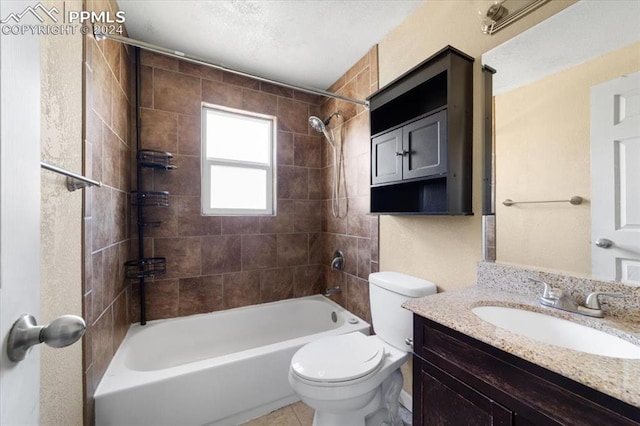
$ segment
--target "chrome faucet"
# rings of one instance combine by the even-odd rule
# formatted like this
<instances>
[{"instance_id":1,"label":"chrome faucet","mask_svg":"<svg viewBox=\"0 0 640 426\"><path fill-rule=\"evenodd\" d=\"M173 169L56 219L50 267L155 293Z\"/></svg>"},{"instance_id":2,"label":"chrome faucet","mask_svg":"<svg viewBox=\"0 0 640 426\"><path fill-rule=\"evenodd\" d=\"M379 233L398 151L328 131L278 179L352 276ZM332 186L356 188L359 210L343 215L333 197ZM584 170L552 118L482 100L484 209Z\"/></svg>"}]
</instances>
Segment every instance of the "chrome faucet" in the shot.
<instances>
[{"instance_id":1,"label":"chrome faucet","mask_svg":"<svg viewBox=\"0 0 640 426\"><path fill-rule=\"evenodd\" d=\"M621 298L625 296L621 293L605 292L593 292L588 295L586 299L585 306L580 305L562 290L553 288L544 281L529 277L530 281L536 282L544 285L544 289L543 294L540 298L540 304L546 306L570 312L593 317L602 318L604 315L598 297L603 296Z\"/></svg>"},{"instance_id":2,"label":"chrome faucet","mask_svg":"<svg viewBox=\"0 0 640 426\"><path fill-rule=\"evenodd\" d=\"M341 289L340 286L333 286L335 287L330 287L325 290L324 295L324 296L328 297L335 294L341 293Z\"/></svg>"}]
</instances>

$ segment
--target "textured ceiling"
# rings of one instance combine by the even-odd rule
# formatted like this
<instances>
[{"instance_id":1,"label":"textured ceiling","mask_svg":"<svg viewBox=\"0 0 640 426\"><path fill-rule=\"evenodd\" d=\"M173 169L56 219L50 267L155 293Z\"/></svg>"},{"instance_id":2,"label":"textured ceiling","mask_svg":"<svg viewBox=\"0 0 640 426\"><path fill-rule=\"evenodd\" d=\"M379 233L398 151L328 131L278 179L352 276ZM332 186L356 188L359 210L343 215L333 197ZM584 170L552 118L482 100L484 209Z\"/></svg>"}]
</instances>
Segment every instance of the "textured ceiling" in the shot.
<instances>
[{"instance_id":1,"label":"textured ceiling","mask_svg":"<svg viewBox=\"0 0 640 426\"><path fill-rule=\"evenodd\" d=\"M118 0L119 7L126 12L126 24L129 37L201 57L217 64L294 84L323 89L328 88L374 45L399 24L424 1L384 0L216 0L212 1Z\"/></svg>"}]
</instances>

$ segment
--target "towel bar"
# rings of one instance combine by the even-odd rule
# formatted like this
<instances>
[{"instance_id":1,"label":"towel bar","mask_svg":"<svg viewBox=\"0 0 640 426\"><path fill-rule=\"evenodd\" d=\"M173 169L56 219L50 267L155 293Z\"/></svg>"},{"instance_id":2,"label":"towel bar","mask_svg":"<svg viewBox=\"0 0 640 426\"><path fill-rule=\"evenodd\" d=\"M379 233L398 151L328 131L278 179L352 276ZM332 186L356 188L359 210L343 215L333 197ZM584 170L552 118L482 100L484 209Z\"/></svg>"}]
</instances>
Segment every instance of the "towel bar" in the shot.
<instances>
[{"instance_id":1,"label":"towel bar","mask_svg":"<svg viewBox=\"0 0 640 426\"><path fill-rule=\"evenodd\" d=\"M514 201L510 199L505 199L502 204L508 207L517 204L543 203L550 203L567 202L573 205L578 205L583 202L583 198L579 196L573 196L568 200L556 200L534 201Z\"/></svg>"},{"instance_id":2,"label":"towel bar","mask_svg":"<svg viewBox=\"0 0 640 426\"><path fill-rule=\"evenodd\" d=\"M100 187L102 186L102 182L97 181L56 166L43 162L40 163L42 168L67 176L67 180L66 184L68 191L74 191L86 187L95 186Z\"/></svg>"}]
</instances>

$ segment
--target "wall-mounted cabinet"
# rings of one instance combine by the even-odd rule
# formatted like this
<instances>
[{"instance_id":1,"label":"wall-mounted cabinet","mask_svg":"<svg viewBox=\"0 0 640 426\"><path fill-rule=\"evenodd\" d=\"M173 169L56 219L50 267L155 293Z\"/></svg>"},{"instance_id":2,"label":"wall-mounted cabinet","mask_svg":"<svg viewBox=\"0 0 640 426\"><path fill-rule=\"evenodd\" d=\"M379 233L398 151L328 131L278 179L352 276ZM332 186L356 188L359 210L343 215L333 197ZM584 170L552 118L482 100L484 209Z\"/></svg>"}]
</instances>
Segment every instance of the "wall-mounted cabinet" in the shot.
<instances>
[{"instance_id":1,"label":"wall-mounted cabinet","mask_svg":"<svg viewBox=\"0 0 640 426\"><path fill-rule=\"evenodd\" d=\"M472 214L472 160L473 58L449 46L370 96L371 156L371 212L390 214L420 214L465 215Z\"/></svg>"}]
</instances>

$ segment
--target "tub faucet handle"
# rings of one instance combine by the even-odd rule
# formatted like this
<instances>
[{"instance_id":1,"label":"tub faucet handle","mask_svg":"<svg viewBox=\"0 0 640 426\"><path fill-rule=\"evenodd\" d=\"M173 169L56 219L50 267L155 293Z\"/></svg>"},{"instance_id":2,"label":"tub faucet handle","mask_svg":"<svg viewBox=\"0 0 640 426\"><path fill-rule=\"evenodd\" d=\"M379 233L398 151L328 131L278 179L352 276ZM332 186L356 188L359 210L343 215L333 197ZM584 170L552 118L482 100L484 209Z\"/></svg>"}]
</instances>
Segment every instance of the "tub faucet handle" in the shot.
<instances>
[{"instance_id":1,"label":"tub faucet handle","mask_svg":"<svg viewBox=\"0 0 640 426\"><path fill-rule=\"evenodd\" d=\"M342 251L340 250L336 250L333 255L333 258L331 262L331 270L343 271L344 267L344 256Z\"/></svg>"}]
</instances>

